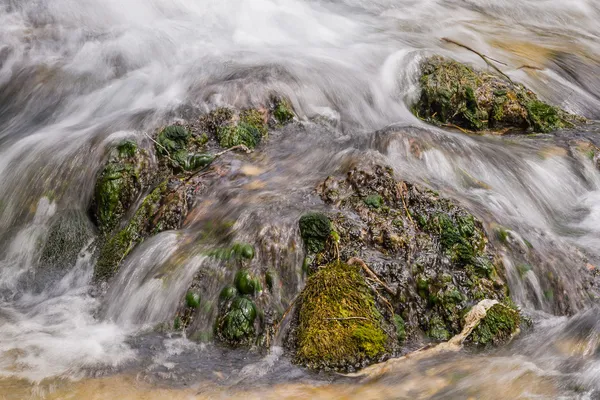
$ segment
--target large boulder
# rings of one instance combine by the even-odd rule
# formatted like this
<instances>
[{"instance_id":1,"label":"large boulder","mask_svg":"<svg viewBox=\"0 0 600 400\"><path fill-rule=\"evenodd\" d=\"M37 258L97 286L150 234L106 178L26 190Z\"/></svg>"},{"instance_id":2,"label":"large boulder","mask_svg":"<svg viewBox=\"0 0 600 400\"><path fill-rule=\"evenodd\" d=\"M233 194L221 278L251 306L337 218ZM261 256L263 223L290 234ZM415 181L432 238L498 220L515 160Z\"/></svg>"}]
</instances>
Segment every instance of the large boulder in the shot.
<instances>
[{"instance_id":1,"label":"large boulder","mask_svg":"<svg viewBox=\"0 0 600 400\"><path fill-rule=\"evenodd\" d=\"M481 221L451 200L423 187L395 179L392 169L379 165L352 168L344 178L329 177L317 188L322 200L330 205L330 210L322 214L309 213L300 220L300 232L305 242L306 257L305 266L309 276L306 288L299 298L297 325L291 333L297 361L303 365L348 370L400 352L409 343L427 341L438 342L447 340L462 331L464 316L474 304L483 299L495 300L518 315L508 296L508 289L503 278L504 271L499 258L489 243ZM352 346L344 346L335 341L317 341L315 352L305 345L307 332L318 331L318 337L340 336L335 330L343 326L348 329L371 320L374 330L384 326L385 340L380 341L375 334L366 336L380 344L369 353L355 340ZM486 342L500 343L497 335L511 336L518 326L496 324L497 330L491 329ZM354 305L356 297L368 296L379 317L367 316ZM337 306L318 310L330 301L329 291L346 282L352 276L352 281L334 301ZM340 260L363 268L344 269ZM360 317L357 321L343 320L350 317ZM326 313L329 320L321 321Z\"/></svg>"}]
</instances>

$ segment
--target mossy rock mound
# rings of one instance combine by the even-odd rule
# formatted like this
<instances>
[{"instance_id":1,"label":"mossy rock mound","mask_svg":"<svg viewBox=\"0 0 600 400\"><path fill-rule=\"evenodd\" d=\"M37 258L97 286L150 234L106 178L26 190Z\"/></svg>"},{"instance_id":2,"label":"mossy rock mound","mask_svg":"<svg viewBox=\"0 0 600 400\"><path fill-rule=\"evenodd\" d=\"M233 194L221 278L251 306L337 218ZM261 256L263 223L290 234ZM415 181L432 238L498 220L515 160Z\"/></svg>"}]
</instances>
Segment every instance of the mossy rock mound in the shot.
<instances>
[{"instance_id":1,"label":"mossy rock mound","mask_svg":"<svg viewBox=\"0 0 600 400\"><path fill-rule=\"evenodd\" d=\"M146 151L138 147L136 143L128 140L122 142L110 151L107 163L99 173L90 210L91 214L99 229L103 232L110 232L116 227L126 212L138 198L141 193L150 184L151 174L149 163L149 157Z\"/></svg>"},{"instance_id":2,"label":"mossy rock mound","mask_svg":"<svg viewBox=\"0 0 600 400\"><path fill-rule=\"evenodd\" d=\"M338 370L349 370L364 366L377 360L386 353L390 339L383 328L383 318L376 307L374 295L361 274L360 268L339 262L334 262L321 268L309 277L300 297L295 361L310 368L322 368Z\"/></svg>"},{"instance_id":3,"label":"mossy rock mound","mask_svg":"<svg viewBox=\"0 0 600 400\"><path fill-rule=\"evenodd\" d=\"M485 317L480 322L467 339L466 343L479 347L497 346L508 342L520 331L521 319L519 312L510 306L499 303L488 309Z\"/></svg>"},{"instance_id":4,"label":"mossy rock mound","mask_svg":"<svg viewBox=\"0 0 600 400\"><path fill-rule=\"evenodd\" d=\"M473 131L492 130L532 131L544 133L571 126L577 121L577 117L542 101L531 91L521 84L512 82L509 78L500 74L486 71L478 71L464 64L438 56L427 58L422 64L420 81L421 91L420 97L412 112L418 117L439 125L449 124Z\"/></svg>"},{"instance_id":5,"label":"mossy rock mound","mask_svg":"<svg viewBox=\"0 0 600 400\"><path fill-rule=\"evenodd\" d=\"M388 298L394 312L403 322L398 330L407 340L419 340L424 336L433 341L444 341L462 331L464 314L478 301L486 299L508 302L508 288L503 279L504 271L499 257L489 243L481 221L451 200L423 187L395 179L393 169L380 165L366 165L350 169L344 178L329 177L316 189L322 199L333 208L327 215L331 223L332 234L326 239L323 250L309 257L306 268L309 274L319 271L319 266L338 260L362 259L387 287L377 285L379 292Z\"/></svg>"}]
</instances>

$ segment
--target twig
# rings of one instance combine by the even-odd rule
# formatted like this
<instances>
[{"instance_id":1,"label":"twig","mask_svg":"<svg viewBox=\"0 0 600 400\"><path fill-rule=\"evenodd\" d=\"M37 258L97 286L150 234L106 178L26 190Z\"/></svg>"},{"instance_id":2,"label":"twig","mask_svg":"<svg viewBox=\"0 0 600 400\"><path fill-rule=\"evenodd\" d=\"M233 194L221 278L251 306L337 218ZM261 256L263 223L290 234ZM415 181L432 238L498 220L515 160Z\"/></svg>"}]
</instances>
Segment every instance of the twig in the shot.
<instances>
[{"instance_id":1,"label":"twig","mask_svg":"<svg viewBox=\"0 0 600 400\"><path fill-rule=\"evenodd\" d=\"M519 67L518 66L517 70L524 69L530 69L537 70L541 71L545 69L536 66L528 65L523 65Z\"/></svg>"},{"instance_id":2,"label":"twig","mask_svg":"<svg viewBox=\"0 0 600 400\"><path fill-rule=\"evenodd\" d=\"M463 128L454 124L448 123L444 124L441 124L443 125L441 126L454 128L459 130L463 133L466 134L470 134L471 132L466 130Z\"/></svg>"},{"instance_id":3,"label":"twig","mask_svg":"<svg viewBox=\"0 0 600 400\"><path fill-rule=\"evenodd\" d=\"M347 261L348 266L349 265L360 265L363 269L368 275L385 289L391 296L395 296L396 293L388 286L383 282L382 282L376 274L368 267L364 261L356 257L354 257Z\"/></svg>"},{"instance_id":4,"label":"twig","mask_svg":"<svg viewBox=\"0 0 600 400\"><path fill-rule=\"evenodd\" d=\"M237 150L241 150L247 153L251 153L252 151L247 146L243 145L237 145L230 148L215 154L215 158L219 157L229 152Z\"/></svg>"},{"instance_id":5,"label":"twig","mask_svg":"<svg viewBox=\"0 0 600 400\"><path fill-rule=\"evenodd\" d=\"M293 308L300 294L298 294L292 301L284 313L281 319L275 327L273 333L273 337L275 338L278 332L281 325L289 313Z\"/></svg>"},{"instance_id":6,"label":"twig","mask_svg":"<svg viewBox=\"0 0 600 400\"><path fill-rule=\"evenodd\" d=\"M333 320L337 321L350 320L369 320L368 318L362 317L345 317L343 318L325 318L325 320Z\"/></svg>"},{"instance_id":7,"label":"twig","mask_svg":"<svg viewBox=\"0 0 600 400\"><path fill-rule=\"evenodd\" d=\"M485 61L487 65L491 67L506 78L512 83L514 84L510 77L489 61L490 60L497 62L504 65L508 65L507 64L500 62L473 49L461 43L451 39L447 38L442 38L441 40L458 46L468 50L476 54L480 57Z\"/></svg>"},{"instance_id":8,"label":"twig","mask_svg":"<svg viewBox=\"0 0 600 400\"><path fill-rule=\"evenodd\" d=\"M179 162L178 162L172 158L169 152L164 146L154 139L149 135L145 132L144 131L144 135L153 142L160 147L165 151L169 160L179 166L181 166Z\"/></svg>"},{"instance_id":9,"label":"twig","mask_svg":"<svg viewBox=\"0 0 600 400\"><path fill-rule=\"evenodd\" d=\"M414 228L416 228L416 226L413 219L412 218L405 202L403 193L405 186L406 185L402 182L402 183L397 185L399 186L398 188L400 197L403 204L404 209L410 221Z\"/></svg>"}]
</instances>

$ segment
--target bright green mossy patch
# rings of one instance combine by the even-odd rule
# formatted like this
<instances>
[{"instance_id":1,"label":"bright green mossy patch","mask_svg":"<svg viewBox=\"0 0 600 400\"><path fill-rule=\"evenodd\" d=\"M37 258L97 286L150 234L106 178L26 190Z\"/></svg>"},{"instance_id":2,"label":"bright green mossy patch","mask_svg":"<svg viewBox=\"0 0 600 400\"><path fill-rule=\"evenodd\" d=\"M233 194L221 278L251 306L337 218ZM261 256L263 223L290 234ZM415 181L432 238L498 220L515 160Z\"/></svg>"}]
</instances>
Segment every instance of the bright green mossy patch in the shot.
<instances>
[{"instance_id":1,"label":"bright green mossy patch","mask_svg":"<svg viewBox=\"0 0 600 400\"><path fill-rule=\"evenodd\" d=\"M388 338L382 328L382 317L376 308L373 295L358 267L339 263L332 263L320 269L309 277L301 296L301 305L299 310L296 361L311 368L322 368L343 369L379 356L385 352Z\"/></svg>"},{"instance_id":2,"label":"bright green mossy patch","mask_svg":"<svg viewBox=\"0 0 600 400\"><path fill-rule=\"evenodd\" d=\"M251 244L245 243L235 243L229 247L218 248L210 250L206 254L211 257L221 260L225 261L234 260L250 260L254 258L255 252L254 248Z\"/></svg>"},{"instance_id":3,"label":"bright green mossy patch","mask_svg":"<svg viewBox=\"0 0 600 400\"><path fill-rule=\"evenodd\" d=\"M262 290L259 280L252 275L247 269L242 269L237 272L234 280L235 286L239 293L246 295L252 295Z\"/></svg>"},{"instance_id":4,"label":"bright green mossy patch","mask_svg":"<svg viewBox=\"0 0 600 400\"><path fill-rule=\"evenodd\" d=\"M521 322L521 318L519 312L512 308L503 304L499 303L490 308L487 312L486 316L482 319L477 327L473 331L470 336L470 341L477 346L499 345L508 341L518 332Z\"/></svg>"},{"instance_id":5,"label":"bright green mossy patch","mask_svg":"<svg viewBox=\"0 0 600 400\"><path fill-rule=\"evenodd\" d=\"M159 155L166 156L173 156L178 152L186 150L191 135L188 129L182 126L176 125L172 125L164 128L158 135L156 149Z\"/></svg>"},{"instance_id":6,"label":"bright green mossy patch","mask_svg":"<svg viewBox=\"0 0 600 400\"><path fill-rule=\"evenodd\" d=\"M301 236L308 252L311 253L317 253L324 250L326 242L330 235L332 230L332 223L326 215L319 213L309 213L301 216L299 223Z\"/></svg>"},{"instance_id":7,"label":"bright green mossy patch","mask_svg":"<svg viewBox=\"0 0 600 400\"><path fill-rule=\"evenodd\" d=\"M575 117L559 109L539 100L535 94L522 85L511 82L507 77L489 72L477 71L470 67L455 61L436 56L428 59L423 63L420 81L421 95L413 110L416 115L436 124L450 124L475 131L507 128L524 131L529 130L536 132L548 132L569 126L575 121Z\"/></svg>"}]
</instances>

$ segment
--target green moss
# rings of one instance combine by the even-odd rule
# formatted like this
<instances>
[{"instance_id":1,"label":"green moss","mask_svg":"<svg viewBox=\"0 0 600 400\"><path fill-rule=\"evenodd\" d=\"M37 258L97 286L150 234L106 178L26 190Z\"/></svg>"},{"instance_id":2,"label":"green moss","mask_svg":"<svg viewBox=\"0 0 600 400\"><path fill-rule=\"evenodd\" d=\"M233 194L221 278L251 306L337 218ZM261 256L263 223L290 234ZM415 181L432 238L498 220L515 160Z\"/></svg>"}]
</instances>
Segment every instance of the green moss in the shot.
<instances>
[{"instance_id":1,"label":"green moss","mask_svg":"<svg viewBox=\"0 0 600 400\"><path fill-rule=\"evenodd\" d=\"M234 243L232 246L228 247L213 249L210 250L205 253L207 255L214 258L225 261L236 260L250 260L254 258L255 252L254 248L251 244L245 243Z\"/></svg>"},{"instance_id":2,"label":"green moss","mask_svg":"<svg viewBox=\"0 0 600 400\"><path fill-rule=\"evenodd\" d=\"M56 217L51 220L50 226L40 258L40 265L45 268L58 268L65 269L74 266L80 252L92 236L89 224L85 215L75 211L70 211Z\"/></svg>"},{"instance_id":3,"label":"green moss","mask_svg":"<svg viewBox=\"0 0 600 400\"><path fill-rule=\"evenodd\" d=\"M508 232L505 228L501 227L497 227L495 230L496 236L500 242L504 243L506 244L508 240L509 235Z\"/></svg>"},{"instance_id":4,"label":"green moss","mask_svg":"<svg viewBox=\"0 0 600 400\"><path fill-rule=\"evenodd\" d=\"M486 316L482 319L477 327L472 332L469 340L474 344L478 346L498 345L507 342L518 331L521 321L519 312L510 307L500 303L491 307L487 312Z\"/></svg>"},{"instance_id":5,"label":"green moss","mask_svg":"<svg viewBox=\"0 0 600 400\"><path fill-rule=\"evenodd\" d=\"M191 134L185 127L177 125L172 125L164 128L158 135L156 149L158 154L164 156L171 155L171 156L181 151L186 150Z\"/></svg>"},{"instance_id":6,"label":"green moss","mask_svg":"<svg viewBox=\"0 0 600 400\"><path fill-rule=\"evenodd\" d=\"M371 195L367 197L364 199L364 203L369 207L374 209L378 209L382 207L384 203L383 200L382 196L381 196L377 194L375 195Z\"/></svg>"},{"instance_id":7,"label":"green moss","mask_svg":"<svg viewBox=\"0 0 600 400\"><path fill-rule=\"evenodd\" d=\"M396 328L396 333L397 339L399 343L403 343L406 339L406 329L404 319L399 315L395 314L394 317L394 324Z\"/></svg>"},{"instance_id":8,"label":"green moss","mask_svg":"<svg viewBox=\"0 0 600 400\"><path fill-rule=\"evenodd\" d=\"M235 258L240 259L245 259L249 260L253 259L255 255L255 251L253 246L247 243L235 243L232 247L232 251Z\"/></svg>"},{"instance_id":9,"label":"green moss","mask_svg":"<svg viewBox=\"0 0 600 400\"><path fill-rule=\"evenodd\" d=\"M244 145L251 149L257 146L267 133L267 128L262 114L256 110L245 110L240 114L238 123L225 125L217 127L216 132L217 137L221 146L227 148L239 145Z\"/></svg>"},{"instance_id":10,"label":"green moss","mask_svg":"<svg viewBox=\"0 0 600 400\"><path fill-rule=\"evenodd\" d=\"M115 228L125 211L125 202L132 183L130 177L132 171L132 167L128 165L113 163L109 163L104 169L96 185L94 199L95 205L95 217L99 227L103 231L109 231Z\"/></svg>"},{"instance_id":11,"label":"green moss","mask_svg":"<svg viewBox=\"0 0 600 400\"><path fill-rule=\"evenodd\" d=\"M291 107L287 101L283 100L278 100L273 111L273 116L278 124L284 125L292 121L294 117L294 113Z\"/></svg>"},{"instance_id":12,"label":"green moss","mask_svg":"<svg viewBox=\"0 0 600 400\"><path fill-rule=\"evenodd\" d=\"M341 263L332 263L310 276L301 295L301 305L299 311L299 321L297 343L296 361L309 367L315 368L324 367L342 369L368 358L374 358L384 353L386 344L388 339L381 326L381 316L375 306L374 297L361 274L359 268Z\"/></svg>"},{"instance_id":13,"label":"green moss","mask_svg":"<svg viewBox=\"0 0 600 400\"><path fill-rule=\"evenodd\" d=\"M138 148L137 144L134 142L130 140L126 140L122 142L117 146L117 150L118 152L120 157L134 157Z\"/></svg>"},{"instance_id":14,"label":"green moss","mask_svg":"<svg viewBox=\"0 0 600 400\"><path fill-rule=\"evenodd\" d=\"M536 99L534 99L527 102L525 106L528 113L528 119L530 124L535 132L540 132L547 133L564 127L565 123L561 117L558 109Z\"/></svg>"},{"instance_id":15,"label":"green moss","mask_svg":"<svg viewBox=\"0 0 600 400\"><path fill-rule=\"evenodd\" d=\"M332 224L328 217L320 213L309 213L301 216L299 223L301 236L308 253L317 253L324 250L326 242L330 235L332 230Z\"/></svg>"},{"instance_id":16,"label":"green moss","mask_svg":"<svg viewBox=\"0 0 600 400\"><path fill-rule=\"evenodd\" d=\"M98 259L94 273L95 279L100 279L104 280L113 276L118 269L120 263L129 253L144 237L154 216L160 207L160 202L163 195L167 189L167 182L165 181L150 194L146 197L139 208L129 222L126 227L118 232L107 240L103 245L100 250Z\"/></svg>"},{"instance_id":17,"label":"green moss","mask_svg":"<svg viewBox=\"0 0 600 400\"><path fill-rule=\"evenodd\" d=\"M535 94L522 85L513 83L506 76L488 72L479 72L466 65L440 57L431 57L423 63L420 81L421 93L419 100L412 110L417 116L437 124L451 124L475 131L499 128L509 128L523 130L531 129L536 132L548 132L572 124L568 121L576 119L563 111L540 101Z\"/></svg>"},{"instance_id":18,"label":"green moss","mask_svg":"<svg viewBox=\"0 0 600 400\"><path fill-rule=\"evenodd\" d=\"M517 267L517 269L521 278L523 278L528 272L532 270L532 266L527 264L519 264Z\"/></svg>"},{"instance_id":19,"label":"green moss","mask_svg":"<svg viewBox=\"0 0 600 400\"><path fill-rule=\"evenodd\" d=\"M186 303L187 307L194 308L194 309L199 307L201 298L199 294L194 292L189 291L186 295Z\"/></svg>"},{"instance_id":20,"label":"green moss","mask_svg":"<svg viewBox=\"0 0 600 400\"><path fill-rule=\"evenodd\" d=\"M489 262L481 257L485 246L484 234L475 225L475 218L471 215L456 215L452 216L442 213L437 213L427 221L426 229L431 232L439 233L441 247L450 257L453 263L464 266L471 265L482 268L489 273Z\"/></svg>"},{"instance_id":21,"label":"green moss","mask_svg":"<svg viewBox=\"0 0 600 400\"><path fill-rule=\"evenodd\" d=\"M446 328L446 326L444 322L438 315L434 315L429 321L429 328L427 331L427 336L434 340L439 341L445 341L450 340L451 336L449 332Z\"/></svg>"}]
</instances>

